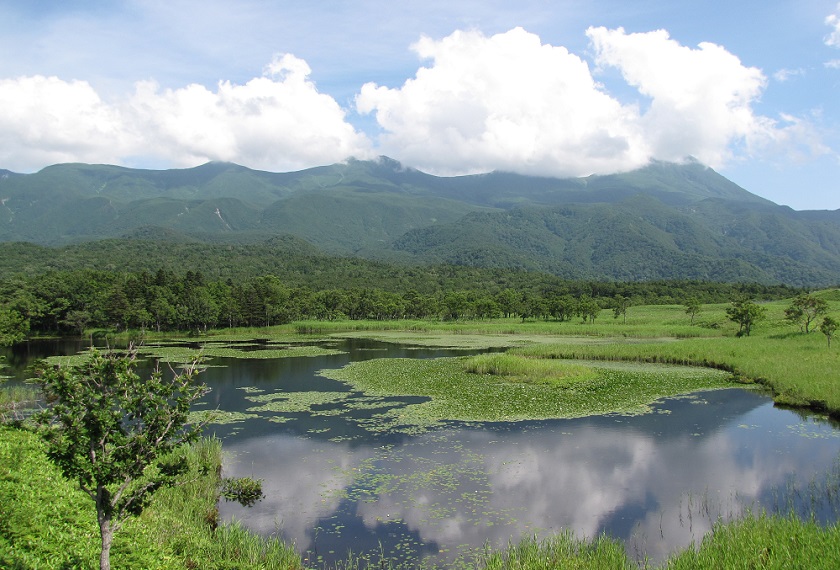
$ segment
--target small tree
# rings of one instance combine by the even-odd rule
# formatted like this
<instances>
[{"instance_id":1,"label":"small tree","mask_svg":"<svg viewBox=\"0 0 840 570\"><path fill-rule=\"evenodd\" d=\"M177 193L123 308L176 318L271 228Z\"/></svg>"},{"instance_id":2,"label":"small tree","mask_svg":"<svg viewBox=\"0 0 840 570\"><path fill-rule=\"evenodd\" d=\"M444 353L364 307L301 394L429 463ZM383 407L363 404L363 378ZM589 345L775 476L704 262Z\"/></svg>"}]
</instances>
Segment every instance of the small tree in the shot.
<instances>
[{"instance_id":1,"label":"small tree","mask_svg":"<svg viewBox=\"0 0 840 570\"><path fill-rule=\"evenodd\" d=\"M579 299L577 305L577 314L582 317L583 323L593 323L601 311L601 308L597 301L588 295L582 295Z\"/></svg>"},{"instance_id":2,"label":"small tree","mask_svg":"<svg viewBox=\"0 0 840 570\"><path fill-rule=\"evenodd\" d=\"M49 406L36 416L48 448L48 456L61 470L65 477L77 480L80 487L95 503L101 538L100 570L110 570L110 550L113 536L129 516L140 514L156 490L163 486L174 484L187 468L185 458L173 459L176 447L197 439L200 427L186 425L190 404L205 392L205 387L192 382L199 371L194 363L167 380L158 368L144 381L136 373L136 349L130 348L125 356L110 352L103 354L95 350L87 362L69 367L46 367L38 371L38 382Z\"/></svg>"},{"instance_id":3,"label":"small tree","mask_svg":"<svg viewBox=\"0 0 840 570\"><path fill-rule=\"evenodd\" d=\"M697 314L701 311L701 307L699 301L695 298L692 297L686 301L685 305L685 313L690 315L691 321L691 325L693 325L694 319Z\"/></svg>"},{"instance_id":4,"label":"small tree","mask_svg":"<svg viewBox=\"0 0 840 570\"><path fill-rule=\"evenodd\" d=\"M629 298L622 295L617 295L614 300L614 306L613 310L614 314L614 318L616 319L620 316L623 316L623 323L626 324L626 316L628 308L631 304L631 300Z\"/></svg>"},{"instance_id":5,"label":"small tree","mask_svg":"<svg viewBox=\"0 0 840 570\"><path fill-rule=\"evenodd\" d=\"M739 324L738 336L749 336L752 328L756 322L760 321L765 317L766 309L749 299L743 299L732 302L732 306L726 309L729 319Z\"/></svg>"},{"instance_id":6,"label":"small tree","mask_svg":"<svg viewBox=\"0 0 840 570\"><path fill-rule=\"evenodd\" d=\"M805 332L806 334L810 332L810 325L817 317L826 313L828 309L828 303L823 299L804 294L796 297L792 303L785 311L785 318L795 324L799 325L801 330Z\"/></svg>"},{"instance_id":7,"label":"small tree","mask_svg":"<svg viewBox=\"0 0 840 570\"><path fill-rule=\"evenodd\" d=\"M840 324L836 320L829 316L825 316L823 320L819 327L820 331L826 336L828 346L830 349L831 340L837 329Z\"/></svg>"}]
</instances>

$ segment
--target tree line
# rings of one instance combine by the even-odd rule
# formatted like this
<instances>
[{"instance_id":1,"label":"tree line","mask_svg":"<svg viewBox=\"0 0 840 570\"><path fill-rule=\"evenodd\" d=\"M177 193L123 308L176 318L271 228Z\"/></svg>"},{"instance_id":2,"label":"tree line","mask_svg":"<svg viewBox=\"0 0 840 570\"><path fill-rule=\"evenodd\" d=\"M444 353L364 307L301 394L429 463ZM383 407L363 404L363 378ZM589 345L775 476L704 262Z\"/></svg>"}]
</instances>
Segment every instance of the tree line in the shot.
<instances>
[{"instance_id":1,"label":"tree line","mask_svg":"<svg viewBox=\"0 0 840 570\"><path fill-rule=\"evenodd\" d=\"M620 314L630 304L664 304L685 303L688 298L702 303L723 302L740 295L770 299L795 296L798 290L783 285L729 284L688 281L666 281L622 283L550 280L536 273L530 283L521 278L511 287L507 275L477 280L468 288L451 288L443 277L437 287L413 288L410 280L401 280L387 288L368 286L290 285L275 275L263 275L240 280L208 280L201 272L187 271L182 273L161 269L154 272L124 272L89 270L58 271L35 276L19 276L0 280L0 340L5 344L17 342L32 334L78 334L92 328L180 331L247 326L264 327L300 320L486 319L500 317L564 321L578 317L591 322L604 308L618 308Z\"/></svg>"}]
</instances>

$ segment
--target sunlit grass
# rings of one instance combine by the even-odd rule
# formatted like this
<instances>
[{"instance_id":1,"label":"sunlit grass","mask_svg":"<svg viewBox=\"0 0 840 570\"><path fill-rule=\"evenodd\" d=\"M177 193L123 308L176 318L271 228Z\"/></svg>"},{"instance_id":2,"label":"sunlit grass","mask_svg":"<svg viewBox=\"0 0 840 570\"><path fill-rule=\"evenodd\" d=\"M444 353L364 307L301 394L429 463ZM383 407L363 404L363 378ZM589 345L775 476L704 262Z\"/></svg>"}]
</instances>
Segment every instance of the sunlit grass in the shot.
<instances>
[{"instance_id":1,"label":"sunlit grass","mask_svg":"<svg viewBox=\"0 0 840 570\"><path fill-rule=\"evenodd\" d=\"M510 545L506 549L487 553L476 566L488 570L507 570L522 569L535 570L576 569L608 569L615 570L636 568L628 558L623 545L620 541L603 536L592 540L577 539L573 533L566 531L541 540L534 537L529 537Z\"/></svg>"},{"instance_id":2,"label":"sunlit grass","mask_svg":"<svg viewBox=\"0 0 840 570\"><path fill-rule=\"evenodd\" d=\"M796 406L804 406L837 414L840 410L840 383L836 374L840 367L840 354L834 347L828 349L823 336L797 334L785 339L756 336L740 338L688 339L672 342L653 342L641 344L574 345L562 344L532 346L514 349L514 353L524 356L546 358L595 359L669 363L702 366L731 371L743 380L759 382L772 389L776 402Z\"/></svg>"},{"instance_id":3,"label":"sunlit grass","mask_svg":"<svg viewBox=\"0 0 840 570\"><path fill-rule=\"evenodd\" d=\"M463 361L464 368L468 373L503 377L509 381L552 385L558 387L569 387L576 383L594 380L599 374L590 366L554 360L527 358L513 354L492 353L478 355L470 357Z\"/></svg>"}]
</instances>

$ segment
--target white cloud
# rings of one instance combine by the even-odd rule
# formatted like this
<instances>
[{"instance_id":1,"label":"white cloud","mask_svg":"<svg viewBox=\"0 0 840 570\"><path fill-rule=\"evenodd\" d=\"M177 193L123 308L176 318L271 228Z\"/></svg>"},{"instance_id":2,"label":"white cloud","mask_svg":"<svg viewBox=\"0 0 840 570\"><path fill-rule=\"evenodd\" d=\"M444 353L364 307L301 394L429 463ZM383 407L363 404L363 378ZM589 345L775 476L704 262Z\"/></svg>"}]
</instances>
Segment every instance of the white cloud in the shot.
<instances>
[{"instance_id":1,"label":"white cloud","mask_svg":"<svg viewBox=\"0 0 840 570\"><path fill-rule=\"evenodd\" d=\"M836 60L831 60L827 62L824 63L825 67L833 69L840 69L840 59L834 59Z\"/></svg>"},{"instance_id":2,"label":"white cloud","mask_svg":"<svg viewBox=\"0 0 840 570\"><path fill-rule=\"evenodd\" d=\"M840 48L840 5L839 3L834 13L825 18L825 24L832 28L831 32L825 37L825 44L829 46Z\"/></svg>"},{"instance_id":3,"label":"white cloud","mask_svg":"<svg viewBox=\"0 0 840 570\"><path fill-rule=\"evenodd\" d=\"M773 120L755 113L753 109L768 81L759 69L743 65L738 58L719 46L705 42L695 49L682 46L663 31L627 35L623 29L591 28L587 30L598 69L617 68L627 84L639 92L644 104L621 101L595 80L587 62L564 48L542 43L539 37L518 28L489 38L476 31L459 31L439 41L423 38L412 48L431 63L397 89L369 83L363 86L356 102L360 113L374 113L384 132L380 140L382 151L419 168L445 174L498 170L561 176L617 172L642 165L651 159L680 160L690 155L716 168L740 153L767 147L770 142L784 139Z\"/></svg>"},{"instance_id":4,"label":"white cloud","mask_svg":"<svg viewBox=\"0 0 840 570\"><path fill-rule=\"evenodd\" d=\"M59 78L26 77L0 82L0 162L5 168L27 171L50 163L73 161L122 163L140 158L175 166L191 166L210 160L233 161L250 167L282 171L341 161L352 155L369 156L370 142L345 120L345 113L331 96L320 93L309 77L310 70L305 61L288 54L276 57L266 68L264 75L239 86L223 80L213 91L197 83L176 89L160 90L154 82L139 82L129 99L109 104L103 101L87 82L65 82Z\"/></svg>"},{"instance_id":5,"label":"white cloud","mask_svg":"<svg viewBox=\"0 0 840 570\"><path fill-rule=\"evenodd\" d=\"M784 68L778 70L774 72L773 77L776 81L781 82L785 82L790 80L795 77L805 75L805 70L800 68L796 69L790 69Z\"/></svg>"},{"instance_id":6,"label":"white cloud","mask_svg":"<svg viewBox=\"0 0 840 570\"><path fill-rule=\"evenodd\" d=\"M124 128L118 111L102 101L91 85L82 81L64 81L55 77L34 76L0 80L0 165L7 168L24 170L53 163L74 161L95 162L117 162L122 153L132 146L131 136Z\"/></svg>"},{"instance_id":7,"label":"white cloud","mask_svg":"<svg viewBox=\"0 0 840 570\"><path fill-rule=\"evenodd\" d=\"M538 36L517 28L505 33L487 37L476 31L458 31L440 41L423 37L413 48L421 58L432 60L431 66L422 68L400 88L393 89L370 83L363 86L357 98L357 109L363 113L375 113L378 122L385 132L380 140L381 150L419 168L444 174L485 171L496 169L542 174L577 175L637 167L647 161L648 151L639 128L638 109L633 106L624 106L604 92L594 80L586 62L564 48L542 44Z\"/></svg>"},{"instance_id":8,"label":"white cloud","mask_svg":"<svg viewBox=\"0 0 840 570\"><path fill-rule=\"evenodd\" d=\"M697 49L688 48L671 39L665 30L628 34L621 28L611 30L601 27L588 29L587 34L592 42L598 65L616 67L628 83L650 99L650 106L641 119L641 124L654 157L667 160L678 160L690 154L708 165L720 166L732 156L732 146L744 143L749 147L774 136L774 122L753 112L752 105L757 101L767 81L760 69L744 66L739 59L720 46L702 42Z\"/></svg>"}]
</instances>

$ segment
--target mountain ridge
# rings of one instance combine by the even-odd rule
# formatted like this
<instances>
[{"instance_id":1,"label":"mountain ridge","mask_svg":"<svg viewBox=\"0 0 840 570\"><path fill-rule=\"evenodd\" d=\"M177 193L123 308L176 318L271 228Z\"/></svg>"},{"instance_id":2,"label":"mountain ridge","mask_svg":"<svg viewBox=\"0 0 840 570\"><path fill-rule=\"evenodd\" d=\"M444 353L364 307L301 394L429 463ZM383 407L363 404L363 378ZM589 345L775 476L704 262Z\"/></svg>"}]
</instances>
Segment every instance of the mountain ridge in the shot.
<instances>
[{"instance_id":1,"label":"mountain ridge","mask_svg":"<svg viewBox=\"0 0 840 570\"><path fill-rule=\"evenodd\" d=\"M693 159L680 163L655 162L626 173L563 179L494 172L454 177L433 176L383 156L377 161L354 160L287 173L262 172L232 163L213 162L187 169L147 170L108 165L70 164L52 165L30 175L0 171L0 242L21 241L51 246L114 238L153 239L157 230L164 239L204 242L257 243L282 235L292 237L303 250L403 263L445 263L542 271L572 278L639 280L677 278L779 282L797 284L840 284L840 211L796 211L753 194Z\"/></svg>"}]
</instances>

